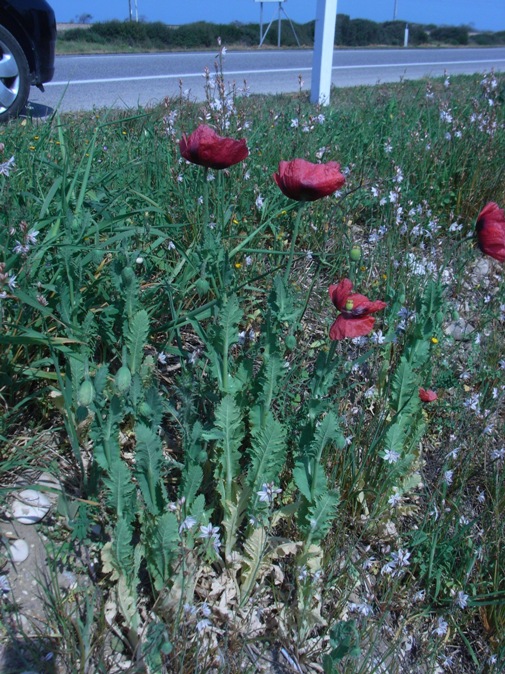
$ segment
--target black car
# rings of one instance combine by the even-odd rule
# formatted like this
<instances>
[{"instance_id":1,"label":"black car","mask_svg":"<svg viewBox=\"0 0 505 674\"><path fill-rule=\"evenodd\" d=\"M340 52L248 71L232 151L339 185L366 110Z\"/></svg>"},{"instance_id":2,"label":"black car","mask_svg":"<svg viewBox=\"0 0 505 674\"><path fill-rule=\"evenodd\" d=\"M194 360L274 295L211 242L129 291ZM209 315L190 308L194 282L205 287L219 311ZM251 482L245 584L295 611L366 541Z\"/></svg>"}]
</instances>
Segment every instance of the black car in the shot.
<instances>
[{"instance_id":1,"label":"black car","mask_svg":"<svg viewBox=\"0 0 505 674\"><path fill-rule=\"evenodd\" d=\"M45 0L0 0L0 123L16 116L22 111L28 99L31 84L43 90L43 84L50 81L54 74L54 61L56 37L56 22L54 12Z\"/></svg>"}]
</instances>

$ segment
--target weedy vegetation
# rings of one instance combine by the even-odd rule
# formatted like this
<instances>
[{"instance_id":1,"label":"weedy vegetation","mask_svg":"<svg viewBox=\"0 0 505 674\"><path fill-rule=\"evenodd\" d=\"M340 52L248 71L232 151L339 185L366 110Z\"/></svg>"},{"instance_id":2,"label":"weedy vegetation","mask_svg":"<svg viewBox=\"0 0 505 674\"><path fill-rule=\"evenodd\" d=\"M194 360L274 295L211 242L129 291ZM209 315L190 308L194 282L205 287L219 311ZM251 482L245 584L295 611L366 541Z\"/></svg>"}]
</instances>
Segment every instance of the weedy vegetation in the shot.
<instances>
[{"instance_id":1,"label":"weedy vegetation","mask_svg":"<svg viewBox=\"0 0 505 674\"><path fill-rule=\"evenodd\" d=\"M51 525L40 523L47 537L48 567L41 583L54 659L63 672L312 672L360 674L376 672L500 672L505 665L504 416L505 381L503 265L476 247L475 220L488 201L505 206L505 76L496 73L334 91L330 107L312 107L303 95L253 98L226 81L221 53L215 76L206 78L206 102L197 105L182 95L155 108L52 116L46 120L17 120L1 128L0 227L0 468L4 511L16 477L28 469L50 470L63 485ZM337 193L306 203L286 198L272 178L281 160L338 161L346 182ZM178 140L203 123L224 137L245 138L250 155L242 162L217 171L182 159ZM330 341L329 331L338 314L327 289L347 277L355 292L385 303L367 335ZM19 638L20 628L7 586L11 568L4 550L3 640ZM55 580L58 569L72 572L78 581L66 591ZM423 403L418 389L436 391L436 399Z\"/></svg>"}]
</instances>

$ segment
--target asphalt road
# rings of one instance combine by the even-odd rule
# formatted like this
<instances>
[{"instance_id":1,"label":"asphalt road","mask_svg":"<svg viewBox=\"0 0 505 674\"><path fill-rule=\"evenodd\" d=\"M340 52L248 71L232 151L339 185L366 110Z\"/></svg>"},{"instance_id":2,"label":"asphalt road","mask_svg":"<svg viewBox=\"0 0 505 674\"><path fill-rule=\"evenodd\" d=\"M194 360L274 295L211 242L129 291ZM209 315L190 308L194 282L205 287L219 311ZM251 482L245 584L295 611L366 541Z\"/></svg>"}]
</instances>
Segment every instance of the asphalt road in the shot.
<instances>
[{"instance_id":1,"label":"asphalt road","mask_svg":"<svg viewBox=\"0 0 505 674\"><path fill-rule=\"evenodd\" d=\"M57 56L55 77L43 93L32 87L30 99L34 112L45 107L65 111L88 110L95 108L110 107L134 108L157 103L165 97L177 96L182 92L196 100L202 100L205 95L204 68L214 72L215 54L208 52L151 54L67 56ZM332 82L337 87L375 84L379 82L398 82L401 78L414 79L443 76L445 72L453 75L505 70L505 48L395 49L336 50L334 54ZM224 63L225 80L231 85L234 81L238 90L243 89L245 80L249 93L281 93L298 91L301 78L303 90L310 90L311 68L313 54L311 50L256 50L227 52Z\"/></svg>"}]
</instances>

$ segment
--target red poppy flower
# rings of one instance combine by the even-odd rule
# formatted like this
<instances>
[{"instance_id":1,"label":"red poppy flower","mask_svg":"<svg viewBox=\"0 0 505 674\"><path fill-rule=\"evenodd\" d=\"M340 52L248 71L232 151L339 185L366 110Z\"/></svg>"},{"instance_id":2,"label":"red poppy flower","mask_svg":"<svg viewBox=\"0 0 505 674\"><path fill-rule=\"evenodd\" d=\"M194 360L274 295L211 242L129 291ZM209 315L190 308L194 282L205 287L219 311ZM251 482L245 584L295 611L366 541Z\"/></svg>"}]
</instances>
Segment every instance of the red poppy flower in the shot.
<instances>
[{"instance_id":1,"label":"red poppy flower","mask_svg":"<svg viewBox=\"0 0 505 674\"><path fill-rule=\"evenodd\" d=\"M427 403L432 402L438 398L438 396L436 392L432 390L428 389L427 390L421 387L419 389L419 397L422 402Z\"/></svg>"},{"instance_id":2,"label":"red poppy flower","mask_svg":"<svg viewBox=\"0 0 505 674\"><path fill-rule=\"evenodd\" d=\"M303 159L296 159L289 161L280 161L277 173L273 174L273 178L283 193L289 198L300 201L313 201L334 193L345 183L345 177L340 171L340 164L333 161L323 164L314 164Z\"/></svg>"},{"instance_id":3,"label":"red poppy flower","mask_svg":"<svg viewBox=\"0 0 505 674\"><path fill-rule=\"evenodd\" d=\"M477 219L476 228L478 244L482 252L501 262L505 262L505 215L504 210L499 208L497 204L493 202L489 202L481 211Z\"/></svg>"},{"instance_id":4,"label":"red poppy flower","mask_svg":"<svg viewBox=\"0 0 505 674\"><path fill-rule=\"evenodd\" d=\"M386 303L379 300L375 301L371 301L366 297L360 294L352 293L353 283L348 279L344 279L337 284L329 286L329 294L332 302L337 309L341 312L333 324L330 329L330 339L335 340L347 338L353 338L366 335L372 331L375 319L371 314L386 308Z\"/></svg>"},{"instance_id":5,"label":"red poppy flower","mask_svg":"<svg viewBox=\"0 0 505 674\"><path fill-rule=\"evenodd\" d=\"M180 150L182 157L191 162L208 168L219 169L225 169L244 160L249 154L245 139L237 140L230 138L225 138L218 135L213 129L206 125L201 125L189 136L183 135L179 143Z\"/></svg>"}]
</instances>

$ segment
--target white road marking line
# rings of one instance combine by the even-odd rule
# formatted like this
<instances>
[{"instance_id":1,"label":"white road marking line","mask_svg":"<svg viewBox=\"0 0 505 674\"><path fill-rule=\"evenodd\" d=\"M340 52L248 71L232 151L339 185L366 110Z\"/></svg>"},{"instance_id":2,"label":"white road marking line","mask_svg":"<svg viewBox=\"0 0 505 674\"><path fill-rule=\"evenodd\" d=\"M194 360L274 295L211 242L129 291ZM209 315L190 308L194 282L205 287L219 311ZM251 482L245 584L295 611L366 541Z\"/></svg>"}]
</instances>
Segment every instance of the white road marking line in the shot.
<instances>
[{"instance_id":1,"label":"white road marking line","mask_svg":"<svg viewBox=\"0 0 505 674\"><path fill-rule=\"evenodd\" d=\"M58 81L52 81L45 84L43 87L93 84L123 82L156 80L173 79L203 78L205 74L201 73L184 73L160 75L143 75L127 77L87 79L80 80ZM452 61L438 62L376 64L333 66L332 71L360 69L385 68L422 68L438 66L440 67L456 65L465 65L492 64L496 67L501 60L496 60L488 59L484 60ZM225 77L261 74L292 73L297 73L311 71L313 67L303 67L299 68L287 68L252 70L225 71Z\"/></svg>"}]
</instances>

